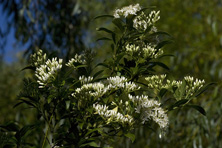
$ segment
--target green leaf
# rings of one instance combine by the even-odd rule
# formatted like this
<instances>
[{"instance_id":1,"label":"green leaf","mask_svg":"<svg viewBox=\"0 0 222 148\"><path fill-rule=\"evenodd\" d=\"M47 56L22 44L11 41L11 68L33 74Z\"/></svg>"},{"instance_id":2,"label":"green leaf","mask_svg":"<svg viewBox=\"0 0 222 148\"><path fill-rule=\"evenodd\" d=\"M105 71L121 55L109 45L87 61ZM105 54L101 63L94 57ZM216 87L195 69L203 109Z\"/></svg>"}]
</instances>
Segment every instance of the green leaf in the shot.
<instances>
[{"instance_id":1,"label":"green leaf","mask_svg":"<svg viewBox=\"0 0 222 148\"><path fill-rule=\"evenodd\" d=\"M36 107L36 105L35 105L29 101L28 101L24 99L18 99L20 100L28 105L33 106L35 109Z\"/></svg>"},{"instance_id":2,"label":"green leaf","mask_svg":"<svg viewBox=\"0 0 222 148\"><path fill-rule=\"evenodd\" d=\"M98 66L102 66L110 69L110 67L106 64L104 63L100 63L95 66L97 67Z\"/></svg>"},{"instance_id":3,"label":"green leaf","mask_svg":"<svg viewBox=\"0 0 222 148\"><path fill-rule=\"evenodd\" d=\"M15 139L23 138L21 137L25 136L25 134L29 131L30 131L36 127L38 125L26 125L28 126L24 126L20 131L16 133L15 137L17 138Z\"/></svg>"},{"instance_id":4,"label":"green leaf","mask_svg":"<svg viewBox=\"0 0 222 148\"><path fill-rule=\"evenodd\" d=\"M202 106L192 104L191 105L187 105L187 106L195 109L201 113L202 115L206 116L206 112L205 112L204 108L200 107Z\"/></svg>"},{"instance_id":5,"label":"green leaf","mask_svg":"<svg viewBox=\"0 0 222 148\"><path fill-rule=\"evenodd\" d=\"M159 49L168 44L170 44L174 42L171 40L165 40L167 41L163 41L158 44L158 45L154 48Z\"/></svg>"},{"instance_id":6,"label":"green leaf","mask_svg":"<svg viewBox=\"0 0 222 148\"><path fill-rule=\"evenodd\" d=\"M159 62L150 62L152 68L153 67L157 65L167 70L170 70L168 66L163 63Z\"/></svg>"},{"instance_id":7,"label":"green leaf","mask_svg":"<svg viewBox=\"0 0 222 148\"><path fill-rule=\"evenodd\" d=\"M114 18L114 16L110 15L100 15L96 17L95 16L94 20L100 18L104 18L105 17L110 18Z\"/></svg>"},{"instance_id":8,"label":"green leaf","mask_svg":"<svg viewBox=\"0 0 222 148\"><path fill-rule=\"evenodd\" d=\"M11 121L12 122L10 122L5 125L0 125L0 128L6 129L8 131L19 131L19 127L16 123Z\"/></svg>"},{"instance_id":9,"label":"green leaf","mask_svg":"<svg viewBox=\"0 0 222 148\"><path fill-rule=\"evenodd\" d=\"M98 31L102 31L112 34L116 34L114 32L106 28L103 27L95 29Z\"/></svg>"},{"instance_id":10,"label":"green leaf","mask_svg":"<svg viewBox=\"0 0 222 148\"><path fill-rule=\"evenodd\" d=\"M85 136L87 136L92 133L98 131L100 131L101 133L102 129L103 128L97 128L93 129L89 129L89 130L86 134Z\"/></svg>"},{"instance_id":11,"label":"green leaf","mask_svg":"<svg viewBox=\"0 0 222 148\"><path fill-rule=\"evenodd\" d=\"M85 110L92 114L94 110L94 108L92 106L91 108L88 108Z\"/></svg>"},{"instance_id":12,"label":"green leaf","mask_svg":"<svg viewBox=\"0 0 222 148\"><path fill-rule=\"evenodd\" d=\"M21 71L28 69L36 71L34 70L37 69L33 66L29 65L29 66L24 67Z\"/></svg>"},{"instance_id":13,"label":"green leaf","mask_svg":"<svg viewBox=\"0 0 222 148\"><path fill-rule=\"evenodd\" d=\"M184 96L186 88L186 81L184 80L183 79L181 87L179 87L180 94L179 97L181 100L183 96Z\"/></svg>"},{"instance_id":14,"label":"green leaf","mask_svg":"<svg viewBox=\"0 0 222 148\"><path fill-rule=\"evenodd\" d=\"M168 111L170 111L182 106L183 106L190 101L187 99L183 99L181 100L180 100L175 103L168 108Z\"/></svg>"},{"instance_id":15,"label":"green leaf","mask_svg":"<svg viewBox=\"0 0 222 148\"><path fill-rule=\"evenodd\" d=\"M72 75L73 69L71 69L65 72L67 73L64 74L64 78L66 78L67 79L70 75L71 73Z\"/></svg>"},{"instance_id":16,"label":"green leaf","mask_svg":"<svg viewBox=\"0 0 222 148\"><path fill-rule=\"evenodd\" d=\"M82 144L80 147L90 146L91 147L100 147L97 143L93 142L89 142L91 143Z\"/></svg>"},{"instance_id":17,"label":"green leaf","mask_svg":"<svg viewBox=\"0 0 222 148\"><path fill-rule=\"evenodd\" d=\"M161 98L166 94L167 90L167 89L164 88L160 90L159 95Z\"/></svg>"},{"instance_id":18,"label":"green leaf","mask_svg":"<svg viewBox=\"0 0 222 148\"><path fill-rule=\"evenodd\" d=\"M118 18L115 19L111 22L118 28L120 28L118 29L122 32L124 32L124 28L123 24L122 19Z\"/></svg>"},{"instance_id":19,"label":"green leaf","mask_svg":"<svg viewBox=\"0 0 222 148\"><path fill-rule=\"evenodd\" d=\"M79 124L80 129L82 129L84 125L84 122L80 123Z\"/></svg>"},{"instance_id":20,"label":"green leaf","mask_svg":"<svg viewBox=\"0 0 222 148\"><path fill-rule=\"evenodd\" d=\"M121 59L125 56L125 53L121 53L118 55L117 56L116 62L119 63Z\"/></svg>"},{"instance_id":21,"label":"green leaf","mask_svg":"<svg viewBox=\"0 0 222 148\"><path fill-rule=\"evenodd\" d=\"M133 143L135 139L135 135L131 133L128 133L124 135L129 138L130 138Z\"/></svg>"},{"instance_id":22,"label":"green leaf","mask_svg":"<svg viewBox=\"0 0 222 148\"><path fill-rule=\"evenodd\" d=\"M94 79L101 74L104 70L99 70L101 71L96 72L93 76Z\"/></svg>"},{"instance_id":23,"label":"green leaf","mask_svg":"<svg viewBox=\"0 0 222 148\"><path fill-rule=\"evenodd\" d=\"M70 105L70 100L66 101L65 100L66 105L66 109L69 109Z\"/></svg>"},{"instance_id":24,"label":"green leaf","mask_svg":"<svg viewBox=\"0 0 222 148\"><path fill-rule=\"evenodd\" d=\"M123 70L131 76L132 76L132 74L129 68L125 67L123 67ZM122 66L121 65L121 67L122 67Z\"/></svg>"},{"instance_id":25,"label":"green leaf","mask_svg":"<svg viewBox=\"0 0 222 148\"><path fill-rule=\"evenodd\" d=\"M173 95L177 101L181 100L183 98L180 98L180 89L178 87L174 86L172 87L174 95L173 93Z\"/></svg>"},{"instance_id":26,"label":"green leaf","mask_svg":"<svg viewBox=\"0 0 222 148\"><path fill-rule=\"evenodd\" d=\"M52 100L51 94L47 99L47 103L49 104Z\"/></svg>"},{"instance_id":27,"label":"green leaf","mask_svg":"<svg viewBox=\"0 0 222 148\"><path fill-rule=\"evenodd\" d=\"M15 108L25 102L19 102L17 103L12 107Z\"/></svg>"},{"instance_id":28,"label":"green leaf","mask_svg":"<svg viewBox=\"0 0 222 148\"><path fill-rule=\"evenodd\" d=\"M86 66L88 65L80 65L76 66L76 68L88 67Z\"/></svg>"}]
</instances>

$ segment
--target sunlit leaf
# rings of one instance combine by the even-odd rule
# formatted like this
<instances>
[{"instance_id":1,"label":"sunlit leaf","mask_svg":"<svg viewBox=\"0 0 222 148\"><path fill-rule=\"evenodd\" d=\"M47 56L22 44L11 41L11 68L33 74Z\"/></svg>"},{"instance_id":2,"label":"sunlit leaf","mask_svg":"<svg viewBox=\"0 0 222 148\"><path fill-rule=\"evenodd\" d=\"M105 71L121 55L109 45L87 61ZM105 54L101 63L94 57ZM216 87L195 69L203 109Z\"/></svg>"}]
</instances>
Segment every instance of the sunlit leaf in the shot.
<instances>
[{"instance_id":1,"label":"sunlit leaf","mask_svg":"<svg viewBox=\"0 0 222 148\"><path fill-rule=\"evenodd\" d=\"M133 143L135 140L135 135L131 133L128 133L124 135L129 138L130 138L130 139Z\"/></svg>"}]
</instances>

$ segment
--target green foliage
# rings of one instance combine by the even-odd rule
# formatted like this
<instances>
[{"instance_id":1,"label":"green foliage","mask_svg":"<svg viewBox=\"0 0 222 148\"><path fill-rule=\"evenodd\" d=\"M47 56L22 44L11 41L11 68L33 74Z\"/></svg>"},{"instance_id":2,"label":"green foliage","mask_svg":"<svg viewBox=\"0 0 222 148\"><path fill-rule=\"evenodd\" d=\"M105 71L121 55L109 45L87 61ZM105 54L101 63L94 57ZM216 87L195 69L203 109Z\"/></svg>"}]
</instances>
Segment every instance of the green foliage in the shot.
<instances>
[{"instance_id":1,"label":"green foliage","mask_svg":"<svg viewBox=\"0 0 222 148\"><path fill-rule=\"evenodd\" d=\"M25 147L30 146L37 147L41 146L62 147L105 147L112 144L115 137L129 137L133 143L136 138L132 131L144 125L155 131L159 129L164 133L168 126L168 119L167 115L169 111L186 107L191 107L197 110L204 115L206 114L203 108L194 104L189 104L190 101L206 90L203 86L204 81L199 80L192 77L184 77L184 81L168 80L165 75L161 75L157 70L162 68L169 73L169 68L163 63L160 60L163 55L162 47L171 42L172 38L166 33L157 31L155 27L155 23L159 18L158 16L159 12L145 9L141 9L139 5L133 5L137 10L124 9L116 10L113 18L108 15L97 17L97 19L107 17L112 19L113 29L101 27L96 30L104 33L105 37L98 39L100 40L109 39L110 47L112 52L111 57L100 63L95 66L92 63L92 52L86 51L80 55L76 55L67 63L60 59L48 57L40 50L32 56L30 66L23 69L29 69L34 71L35 77L24 80L24 87L19 95L19 102L14 106L20 106L22 103L36 110L37 114L35 115L38 122L33 125L27 125L20 128L14 123L1 126L1 133L10 133L9 140L3 140L4 146L11 144L20 147ZM138 18L142 16L140 19L147 19L142 30ZM33 143L27 143L27 137L32 130L34 130L31 137ZM40 137L34 141L34 137ZM166 101L170 97L170 101ZM128 11L135 11L133 13Z\"/></svg>"},{"instance_id":2,"label":"green foliage","mask_svg":"<svg viewBox=\"0 0 222 148\"><path fill-rule=\"evenodd\" d=\"M177 78L182 78L184 75L189 74L198 77L203 78L207 81L219 82L214 89L208 89L204 95L197 96L200 99L193 98L182 110L178 108L168 114L170 121L169 133L166 135L167 139L159 138L159 132L151 132L150 128L145 127L137 129L135 129L136 138L133 144L129 141L115 140L120 142L118 147L172 147L173 144L176 147L193 147L197 146L214 147L219 147L221 144L221 120L220 116L222 111L220 98L221 84L220 85L221 77L221 54L220 50L221 46L221 26L219 25L221 21L221 14L220 2L214 0L212 1L197 1L195 2L190 0L181 2L181 1L170 0L158 1L134 1L101 1L78 1L79 4L83 13L87 13L89 18L93 18L97 15L104 13L107 14L111 14L115 8L138 2L144 5L155 5L160 11L161 18L159 23L157 25L160 29L170 33L174 38L174 43L168 45L164 49L164 51L167 55L172 54L175 56L169 58L165 57L160 59L166 65L170 68L169 79L173 76ZM96 34L94 30L97 24L104 24L101 26L109 27L111 31L115 27L110 25L110 18L105 19L103 16L103 18L92 21L88 27L90 33L86 36L92 40L100 38L100 36L103 36L105 40L109 40L110 42L104 42L100 41L95 45L101 49L97 53L97 58L96 62L102 62L110 52L107 52L113 37L111 35L109 39L102 31L100 35ZM189 104L197 104L206 109L207 113L206 117L201 116L192 110L188 110ZM93 74L97 75L97 79L103 79L109 76L104 74L107 70L100 66L98 69L98 73L93 71ZM21 31L17 34L19 39L20 38L28 34L22 31L28 32L23 27L21 19L16 31ZM162 97L167 97L164 102L172 102L169 96L169 91L162 89L158 94ZM68 2L59 9L53 9L58 13L53 13L59 15L63 13L63 8L72 4ZM14 93L6 93L12 85L4 85L5 89L1 89L3 96ZM1 121L7 121L9 116L8 112L2 113L3 107L7 108L8 105L2 105L1 110L2 115L7 113L8 116L1 117ZM56 37L60 40L61 31L64 34L64 29L59 29ZM12 11L16 11L16 5L9 5ZM155 70L159 73L163 73L162 69L156 67ZM5 80L3 84L8 84L5 76L11 76L6 74L2 80ZM69 41L68 47L78 45L78 43L73 44ZM124 69L125 73L131 74L129 69ZM8 95L5 97L1 98L16 98ZM67 19L71 16L69 12L67 12ZM10 104L12 107L15 103L13 100ZM54 49L54 47L52 48L45 47L42 49ZM73 78L69 78L70 83L75 79ZM61 19L64 21L57 21L61 23L68 21ZM55 27L49 24L47 28ZM109 67L109 65L103 63L103 66ZM56 2L52 4L52 6L61 2ZM43 14L50 13L50 11L48 11ZM117 31L119 26L122 26L117 24ZM148 73L153 73L153 69ZM40 42L35 43L32 47ZM72 57L73 53L68 56ZM23 3L24 7L27 3ZM74 4L71 8L75 8ZM13 77L17 76L17 72ZM143 82L139 82L142 86ZM130 65L130 62L125 61ZM131 68L131 71L136 71ZM70 36L76 35L75 33ZM42 129L38 132L41 133ZM118 143L114 146L117 147Z\"/></svg>"}]
</instances>

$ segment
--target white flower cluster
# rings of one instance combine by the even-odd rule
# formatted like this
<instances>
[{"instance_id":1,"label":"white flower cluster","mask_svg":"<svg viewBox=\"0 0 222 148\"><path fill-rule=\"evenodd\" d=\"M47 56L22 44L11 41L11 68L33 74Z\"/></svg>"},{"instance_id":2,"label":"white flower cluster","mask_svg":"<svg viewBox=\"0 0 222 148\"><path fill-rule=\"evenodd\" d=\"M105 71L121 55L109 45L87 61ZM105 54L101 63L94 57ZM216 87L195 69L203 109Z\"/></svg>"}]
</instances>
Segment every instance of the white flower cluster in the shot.
<instances>
[{"instance_id":1,"label":"white flower cluster","mask_svg":"<svg viewBox=\"0 0 222 148\"><path fill-rule=\"evenodd\" d=\"M127 92L129 92L133 91L138 90L141 88L138 86L133 82L127 82L127 79L125 77L121 76L122 77L116 76L114 77L107 78L108 85L107 88L110 89L117 89L122 88Z\"/></svg>"},{"instance_id":2,"label":"white flower cluster","mask_svg":"<svg viewBox=\"0 0 222 148\"><path fill-rule=\"evenodd\" d=\"M57 58L53 58L52 60L48 59L45 64L39 66L41 67L37 67L35 74L38 79L37 81L39 84L40 85L39 88L43 88L49 81L50 79L54 79L58 70L60 70L62 67L62 61L64 60L60 59L57 62Z\"/></svg>"},{"instance_id":3,"label":"white flower cluster","mask_svg":"<svg viewBox=\"0 0 222 148\"><path fill-rule=\"evenodd\" d=\"M161 55L163 54L163 50L161 49L156 49L150 44L142 45L138 46L134 44L127 44L125 48L126 48L126 52L132 56L137 56L135 55L142 56L145 58L157 58Z\"/></svg>"},{"instance_id":4,"label":"white flower cluster","mask_svg":"<svg viewBox=\"0 0 222 148\"><path fill-rule=\"evenodd\" d=\"M107 79L103 84L102 82L88 83L89 82L94 78L90 77L86 78L83 76L79 78L79 79L83 85L82 84L81 88L77 88L73 94L71 95L75 97L78 96L82 98L86 98L91 96L99 98L100 97L101 97L107 92L112 89L124 89L125 92L129 92L134 91L140 89L139 85L138 87L134 82L127 82L127 79L124 77L115 76L117 77L111 77L107 78Z\"/></svg>"},{"instance_id":5,"label":"white flower cluster","mask_svg":"<svg viewBox=\"0 0 222 148\"><path fill-rule=\"evenodd\" d=\"M115 10L114 14L114 18L120 18L120 16L124 16L125 18L129 15L136 15L137 12L141 10L141 8L139 4L134 4L136 5L132 5L124 7L121 9L119 9Z\"/></svg>"},{"instance_id":6,"label":"white flower cluster","mask_svg":"<svg viewBox=\"0 0 222 148\"><path fill-rule=\"evenodd\" d=\"M46 58L46 52L43 56L43 52L40 48L37 53L34 53L34 54L30 56L31 61L34 67L35 66L37 67L43 64L44 62L45 64Z\"/></svg>"},{"instance_id":7,"label":"white flower cluster","mask_svg":"<svg viewBox=\"0 0 222 148\"><path fill-rule=\"evenodd\" d=\"M184 78L187 84L186 88L186 92L190 94L191 95L195 94L194 93L202 88L205 82L204 80L194 79L193 77L188 76L184 77Z\"/></svg>"},{"instance_id":8,"label":"white flower cluster","mask_svg":"<svg viewBox=\"0 0 222 148\"><path fill-rule=\"evenodd\" d=\"M77 97L77 96L81 98L85 98L93 96L94 97L98 98L104 95L107 91L108 90L103 83L97 82L95 83L90 83L82 85L82 87L81 88L77 88L73 94L72 95L72 96Z\"/></svg>"},{"instance_id":9,"label":"white flower cluster","mask_svg":"<svg viewBox=\"0 0 222 148\"><path fill-rule=\"evenodd\" d=\"M148 87L154 89L158 89L159 90L164 87L165 87L167 86L163 86L163 82L166 77L165 73L164 75L155 75L148 77L147 77L144 79L148 81Z\"/></svg>"},{"instance_id":10,"label":"white flower cluster","mask_svg":"<svg viewBox=\"0 0 222 148\"><path fill-rule=\"evenodd\" d=\"M111 83L109 84L115 88L116 87L124 87L124 83L128 81L127 80L126 78L122 76L123 77L117 76L113 77L111 77L107 78L108 83Z\"/></svg>"},{"instance_id":11,"label":"white flower cluster","mask_svg":"<svg viewBox=\"0 0 222 148\"><path fill-rule=\"evenodd\" d=\"M76 54L74 58L70 59L68 63L65 65L69 67L73 67L74 66L75 68L74 63L76 63L85 64L86 62L84 59L84 55L80 55Z\"/></svg>"},{"instance_id":12,"label":"white flower cluster","mask_svg":"<svg viewBox=\"0 0 222 148\"><path fill-rule=\"evenodd\" d=\"M135 44L130 44L132 45L128 44L126 46L126 52L130 54L132 56L137 53L138 53L139 56L141 54L139 53L140 51L140 46L136 46Z\"/></svg>"},{"instance_id":13,"label":"white flower cluster","mask_svg":"<svg viewBox=\"0 0 222 148\"><path fill-rule=\"evenodd\" d=\"M151 13L149 15L149 21L150 25L151 25L157 22L160 18L160 17L159 15L160 11L155 12L157 11L151 11Z\"/></svg>"},{"instance_id":14,"label":"white flower cluster","mask_svg":"<svg viewBox=\"0 0 222 148\"><path fill-rule=\"evenodd\" d=\"M81 84L85 84L90 83L93 79L93 77L88 76L90 77L86 77L83 75L84 76L80 76L79 79L81 83Z\"/></svg>"},{"instance_id":15,"label":"white flower cluster","mask_svg":"<svg viewBox=\"0 0 222 148\"><path fill-rule=\"evenodd\" d=\"M143 11L140 15L136 16L134 20L133 21L133 27L138 30L144 31L150 26L155 24L160 18L159 13L161 12L159 11L150 11L152 12L148 15L150 16L146 16Z\"/></svg>"},{"instance_id":16,"label":"white flower cluster","mask_svg":"<svg viewBox=\"0 0 222 148\"><path fill-rule=\"evenodd\" d=\"M146 45L142 48L142 50L144 55L142 55L146 58L148 57L151 58L156 58L163 54L163 50L161 49L155 49L152 45L148 44Z\"/></svg>"},{"instance_id":17,"label":"white flower cluster","mask_svg":"<svg viewBox=\"0 0 222 148\"><path fill-rule=\"evenodd\" d=\"M160 107L160 103L158 101L150 99L149 101L148 96L143 96L145 95L139 96L133 96L129 94L128 96L131 101L135 104L136 108L135 107L136 113L140 113L141 115L142 124L143 124L147 121L151 120L151 119L157 123L162 129L167 128L169 121L168 122L168 117L165 111Z\"/></svg>"},{"instance_id":18,"label":"white flower cluster","mask_svg":"<svg viewBox=\"0 0 222 148\"><path fill-rule=\"evenodd\" d=\"M182 81L178 81L174 80L172 82L169 80L167 80L168 87L174 86L179 87L182 85Z\"/></svg>"},{"instance_id":19,"label":"white flower cluster","mask_svg":"<svg viewBox=\"0 0 222 148\"><path fill-rule=\"evenodd\" d=\"M107 124L109 124L111 122L119 122L125 124L129 124L130 126L133 122L133 117L129 115L124 115L118 112L117 109L117 108L112 109L114 110L108 110L108 107L106 105L94 104L93 103L93 107L99 115L107 119Z\"/></svg>"},{"instance_id":20,"label":"white flower cluster","mask_svg":"<svg viewBox=\"0 0 222 148\"><path fill-rule=\"evenodd\" d=\"M163 82L166 77L166 75L155 75L153 76L144 78L148 81L148 87L154 89L161 90L163 88L171 90L169 91L173 91L172 88L174 87L178 87L176 88L181 89L183 82L184 81L180 81L172 80L174 81L166 80L166 83ZM194 79L193 77L187 76L183 78L186 82L186 86L185 89L186 97L191 97L196 92L202 88L205 82L204 80Z\"/></svg>"}]
</instances>

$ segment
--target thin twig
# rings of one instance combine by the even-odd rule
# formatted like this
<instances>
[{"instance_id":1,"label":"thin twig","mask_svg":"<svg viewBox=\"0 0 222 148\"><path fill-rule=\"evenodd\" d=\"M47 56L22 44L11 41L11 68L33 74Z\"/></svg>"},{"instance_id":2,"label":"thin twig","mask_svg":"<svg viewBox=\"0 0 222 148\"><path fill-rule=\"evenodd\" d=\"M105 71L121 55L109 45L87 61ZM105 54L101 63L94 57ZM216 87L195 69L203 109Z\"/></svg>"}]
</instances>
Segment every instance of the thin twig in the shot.
<instances>
[{"instance_id":1,"label":"thin twig","mask_svg":"<svg viewBox=\"0 0 222 148\"><path fill-rule=\"evenodd\" d=\"M48 133L50 125L53 115L53 113L50 118L50 120L48 124L49 124L46 132L42 146L42 148L44 148L44 146Z\"/></svg>"}]
</instances>

